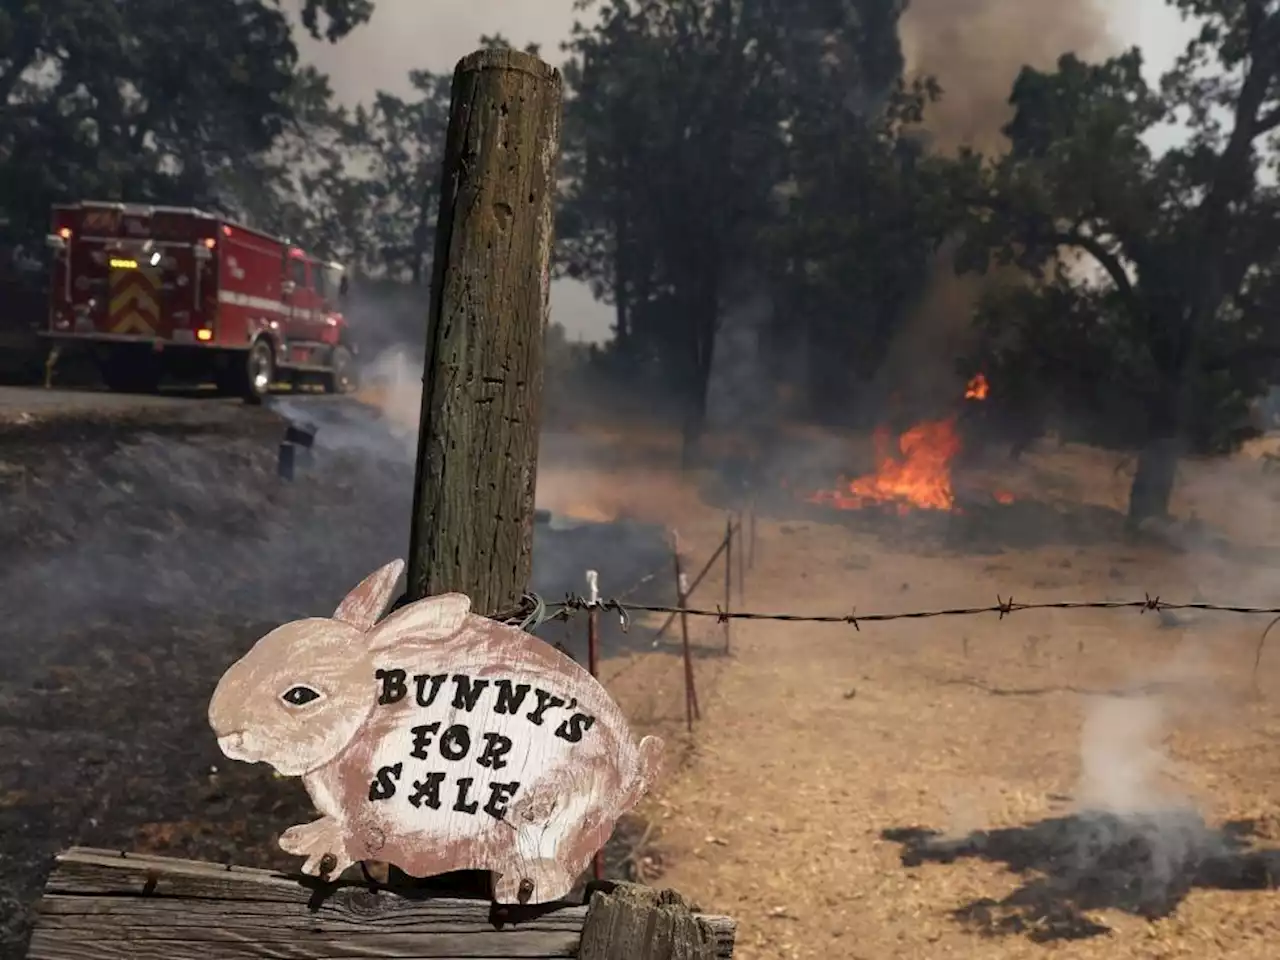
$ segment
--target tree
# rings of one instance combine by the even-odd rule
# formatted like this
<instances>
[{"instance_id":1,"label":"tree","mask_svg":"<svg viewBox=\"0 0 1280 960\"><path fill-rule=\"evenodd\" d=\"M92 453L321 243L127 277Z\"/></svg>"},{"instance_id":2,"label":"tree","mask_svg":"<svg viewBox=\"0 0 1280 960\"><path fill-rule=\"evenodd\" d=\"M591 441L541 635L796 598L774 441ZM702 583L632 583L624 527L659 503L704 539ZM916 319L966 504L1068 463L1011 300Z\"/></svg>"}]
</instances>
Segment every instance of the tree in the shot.
<instances>
[{"instance_id":1,"label":"tree","mask_svg":"<svg viewBox=\"0 0 1280 960\"><path fill-rule=\"evenodd\" d=\"M1274 309L1276 249L1280 244L1280 193L1274 181L1276 133L1280 128L1280 3L1275 0L1172 0L1185 15L1200 18L1201 31L1156 90L1144 82L1137 48L1095 66L1065 54L1053 73L1024 69L1011 92L1015 115L1005 131L1011 150L995 163L967 156L957 189L971 211L963 268L983 269L992 261L1020 265L1037 279L1075 257L1093 264L1102 279L1059 276L1044 294L1038 314L1061 332L1075 326L1075 336L1060 343L1068 352L1100 338L1117 359L1105 372L1126 377L1140 418L1135 429L1141 448L1130 497L1131 523L1166 515L1179 457L1192 443L1205 448L1231 442L1230 412L1257 394L1265 381L1256 359L1280 346ZM1157 157L1144 138L1156 125L1179 119L1191 130L1187 142ZM1022 338L1025 349L1035 350L1037 335ZM1261 175L1269 163L1273 174L1269 185Z\"/></svg>"},{"instance_id":2,"label":"tree","mask_svg":"<svg viewBox=\"0 0 1280 960\"><path fill-rule=\"evenodd\" d=\"M324 38L332 43L341 39L357 27L367 22L373 14L374 6L373 0L304 0L301 11L301 21L309 33L316 39ZM322 29L321 18L325 21Z\"/></svg>"},{"instance_id":3,"label":"tree","mask_svg":"<svg viewBox=\"0 0 1280 960\"><path fill-rule=\"evenodd\" d=\"M385 274L385 264L374 238L374 184L369 174L375 164L363 118L335 104L328 77L307 66L296 71L287 99L288 123L267 152L247 157L221 178L217 192L230 213L276 235L297 239L318 255L340 261L357 273L371 275Z\"/></svg>"},{"instance_id":4,"label":"tree","mask_svg":"<svg viewBox=\"0 0 1280 960\"><path fill-rule=\"evenodd\" d=\"M368 148L372 211L371 236L388 278L405 279L418 286L429 276L429 264L451 99L451 75L415 70L408 76L415 96L406 100L379 90L371 107L357 109L356 125L362 130Z\"/></svg>"},{"instance_id":5,"label":"tree","mask_svg":"<svg viewBox=\"0 0 1280 960\"><path fill-rule=\"evenodd\" d=\"M212 0L184 8L182 17L173 16L173 4L158 0L100 3L89 0L7 0L0 8L0 85L5 109L0 119L0 213L8 220L7 241L32 246L45 229L51 203L86 197L221 206L220 184L250 177L252 164L277 141L289 122L298 60L289 21L276 0ZM370 15L370 0L307 0L301 7L302 20L313 33L334 41Z\"/></svg>"},{"instance_id":6,"label":"tree","mask_svg":"<svg viewBox=\"0 0 1280 960\"><path fill-rule=\"evenodd\" d=\"M564 273L590 282L597 293L615 304L617 347L637 363L661 357L685 400L685 455L690 462L703 428L707 388L719 323L736 278L768 275L763 232L784 211L779 196L792 178L793 149L806 146L793 132L804 117L818 118L821 85L841 90L834 112L848 113L850 104L878 106L897 79L902 64L896 37L897 0L791 0L609 0L600 6L594 27L576 26L566 76L572 95L566 118L566 166L572 185L564 201L561 228Z\"/></svg>"},{"instance_id":7,"label":"tree","mask_svg":"<svg viewBox=\"0 0 1280 960\"><path fill-rule=\"evenodd\" d=\"M452 91L452 74L415 70L409 72L410 97L403 97L379 90L370 105L357 107L353 113L334 106L327 78L303 69L295 80L291 109L294 122L276 147L271 173L258 181L268 185L263 201L273 210L267 220L288 235L306 237L311 248L340 259L368 277L420 285L428 279ZM510 47L504 36L481 36L482 47ZM536 46L528 45L526 51L536 53Z\"/></svg>"},{"instance_id":8,"label":"tree","mask_svg":"<svg viewBox=\"0 0 1280 960\"><path fill-rule=\"evenodd\" d=\"M841 87L815 83L814 96L792 130L791 190L785 213L771 231L768 262L773 283L779 343L804 342L810 351L804 384L813 416L846 421L855 410L854 389L871 379L884 361L890 342L926 284L931 259L951 222L949 206L942 201L946 163L927 155L923 143L913 135L924 108L939 94L931 80L921 80L909 87L897 83L868 117L830 101Z\"/></svg>"}]
</instances>

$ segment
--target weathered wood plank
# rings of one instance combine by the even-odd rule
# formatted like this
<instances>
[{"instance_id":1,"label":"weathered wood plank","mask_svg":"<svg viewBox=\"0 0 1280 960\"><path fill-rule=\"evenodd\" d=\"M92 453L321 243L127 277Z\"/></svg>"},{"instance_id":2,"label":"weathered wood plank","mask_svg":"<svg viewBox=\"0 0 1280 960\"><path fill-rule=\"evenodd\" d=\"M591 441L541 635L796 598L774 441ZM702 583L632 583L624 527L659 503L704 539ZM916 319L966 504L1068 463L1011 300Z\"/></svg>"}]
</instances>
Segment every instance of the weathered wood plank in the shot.
<instances>
[{"instance_id":1,"label":"weathered wood plank","mask_svg":"<svg viewBox=\"0 0 1280 960\"><path fill-rule=\"evenodd\" d=\"M633 960L637 958L661 958L665 960L716 960L722 946L718 932L707 919L694 914L685 900L675 891L654 889L633 885L620 885L609 893L599 892L593 896L582 934L578 960Z\"/></svg>"},{"instance_id":2,"label":"weathered wood plank","mask_svg":"<svg viewBox=\"0 0 1280 960\"><path fill-rule=\"evenodd\" d=\"M517 605L530 580L537 453L543 381L543 344L547 321L556 169L559 155L563 84L560 72L532 55L508 49L478 51L461 60L455 71L435 244L408 577L410 600L455 591L470 595L477 613L492 615Z\"/></svg>"},{"instance_id":3,"label":"weathered wood plank","mask_svg":"<svg viewBox=\"0 0 1280 960\"><path fill-rule=\"evenodd\" d=\"M258 869L80 848L61 854L48 881L28 956L33 960L181 960L216 957L228 960L358 958L563 958L579 956L589 912L585 905L559 904L536 908L496 907L488 901L400 894L353 885L333 887ZM711 931L715 944L713 956L731 959L736 925L730 918L697 916L698 926ZM672 892L630 893L631 885L620 885L609 897L643 905L649 899L679 913L681 900Z\"/></svg>"}]
</instances>

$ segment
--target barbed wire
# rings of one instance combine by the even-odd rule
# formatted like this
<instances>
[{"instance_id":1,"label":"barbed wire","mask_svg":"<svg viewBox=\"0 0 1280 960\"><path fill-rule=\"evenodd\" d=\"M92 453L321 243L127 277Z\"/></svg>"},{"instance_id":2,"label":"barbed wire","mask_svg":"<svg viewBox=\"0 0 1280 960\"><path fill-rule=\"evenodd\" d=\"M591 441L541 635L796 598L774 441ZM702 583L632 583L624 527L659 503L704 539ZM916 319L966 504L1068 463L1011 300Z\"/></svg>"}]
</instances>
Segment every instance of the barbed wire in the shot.
<instances>
[{"instance_id":1,"label":"barbed wire","mask_svg":"<svg viewBox=\"0 0 1280 960\"><path fill-rule=\"evenodd\" d=\"M856 608L848 614L809 614L727 610L721 607L705 608L626 603L620 598L603 598L593 601L577 595L569 595L559 601L543 601L531 594L544 607L545 621L569 619L580 612L594 609L618 614L626 628L636 613L676 614L715 618L719 623L734 620L821 623L852 625L856 630L864 623L995 614L1001 619L1011 613L1035 610L1104 610L1133 609L1141 613L1167 611L1202 611L1280 617L1280 607L1268 607L1221 604L1200 601L1172 602L1148 594L1141 600L1058 601L1024 603L997 595L996 602L990 605L879 613L858 613Z\"/></svg>"},{"instance_id":2,"label":"barbed wire","mask_svg":"<svg viewBox=\"0 0 1280 960\"><path fill-rule=\"evenodd\" d=\"M604 598L593 601L570 593L562 601L547 602L535 594L526 594L522 610L509 615L533 622L532 630L542 623L557 620L567 621L579 613L593 609L617 614L624 632L628 631L635 612L714 618L721 623L732 620L839 624L850 625L860 631L860 624L951 617L962 617L995 614L1001 620L1012 613L1037 610L1136 610L1141 614L1152 612L1211 612L1253 616L1265 615L1272 618L1257 641L1252 672L1256 684L1267 637L1280 620L1280 608L1203 601L1173 602L1147 593L1142 600L1048 601L1024 603L997 595L995 604L884 613L857 613L856 609L847 615L830 615L727 610L721 607L704 608L646 604L627 604L620 598ZM608 679L612 682L636 665L634 661Z\"/></svg>"}]
</instances>

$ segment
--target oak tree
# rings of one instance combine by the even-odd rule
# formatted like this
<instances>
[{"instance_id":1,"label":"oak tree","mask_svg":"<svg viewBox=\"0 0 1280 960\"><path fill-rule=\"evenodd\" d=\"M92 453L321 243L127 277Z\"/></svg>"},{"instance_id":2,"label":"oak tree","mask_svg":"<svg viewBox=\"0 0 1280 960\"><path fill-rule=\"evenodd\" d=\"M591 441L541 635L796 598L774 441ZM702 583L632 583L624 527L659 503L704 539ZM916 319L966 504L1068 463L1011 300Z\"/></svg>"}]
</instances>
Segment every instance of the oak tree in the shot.
<instances>
[{"instance_id":1,"label":"oak tree","mask_svg":"<svg viewBox=\"0 0 1280 960\"><path fill-rule=\"evenodd\" d=\"M1241 433L1231 429L1239 411L1267 382L1266 362L1280 345L1275 306L1276 251L1280 243L1280 191L1276 185L1280 98L1280 0L1171 0L1183 14L1199 19L1200 31L1158 86L1147 84L1137 48L1095 65L1065 54L1052 72L1025 69L1012 88L1008 154L993 163L969 156L956 189L970 210L965 268L982 269L993 261L1023 266L1032 276L1053 279L1046 289L1014 296L1039 298L1031 311L1007 310L988 318L988 331L1006 350L1040 356L1040 366L1059 380L1072 379L1083 390L1100 383L1112 394L1112 412L1130 411L1133 435L1141 448L1128 506L1131 523L1166 514L1179 458L1191 445L1220 446ZM1151 147L1150 133L1169 122L1185 124L1186 139L1161 154ZM1050 350L1058 351L1059 363L1043 362Z\"/></svg>"}]
</instances>

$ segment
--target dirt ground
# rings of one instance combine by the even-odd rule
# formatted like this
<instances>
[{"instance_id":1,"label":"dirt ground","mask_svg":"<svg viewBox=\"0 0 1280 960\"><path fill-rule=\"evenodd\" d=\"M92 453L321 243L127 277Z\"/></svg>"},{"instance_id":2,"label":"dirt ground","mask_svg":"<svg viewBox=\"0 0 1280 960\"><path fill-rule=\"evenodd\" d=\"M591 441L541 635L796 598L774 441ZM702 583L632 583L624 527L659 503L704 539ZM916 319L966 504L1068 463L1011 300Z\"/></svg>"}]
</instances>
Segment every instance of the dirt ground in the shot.
<instances>
[{"instance_id":1,"label":"dirt ground","mask_svg":"<svg viewBox=\"0 0 1280 960\"><path fill-rule=\"evenodd\" d=\"M1188 957L1271 958L1278 932L1275 880L1280 874L1280 628L1253 676L1254 653L1267 616L1072 610L841 625L735 621L726 657L724 627L710 619L693 622L700 723L686 736L681 661L674 639L644 641L656 618L636 615L629 652L609 651L601 675L638 730L668 737L670 765L661 787L610 846L610 873L668 885L741 923L737 957ZM76 842L290 869L273 841L308 805L298 784L219 758L202 714L219 672L268 627L332 603L361 575L402 550L410 461L405 449L370 442L319 453L316 466L289 483L274 475L280 422L270 413L211 403L190 416L147 411L145 423L75 419L42 434L25 421L0 428L0 785L0 956L19 956L49 856ZM745 603L749 610L847 615L1030 601L1167 599L1272 605L1280 539L1280 483L1258 445L1227 464L1187 463L1175 508L1185 522L1155 543L1125 539L1120 514L1129 468L1114 454L1047 444L1016 466L998 458L964 471L964 513L899 517L823 511L779 489L763 497ZM539 506L599 520L624 516L675 527L694 569L722 538L727 500L713 477L696 486L674 477L671 438L632 430L622 434L584 431L544 442ZM696 607L724 602L718 566L692 600ZM843 441L807 456L807 468L850 454ZM1016 500L997 509L980 496L997 484ZM581 623L547 628L551 642Z\"/></svg>"},{"instance_id":2,"label":"dirt ground","mask_svg":"<svg viewBox=\"0 0 1280 960\"><path fill-rule=\"evenodd\" d=\"M1208 613L1073 610L906 620L862 626L759 622L735 624L732 659L700 665L702 719L684 765L669 777L651 805L665 874L661 882L741 921L737 955L744 958L1035 957L1274 957L1280 928L1276 889L1280 872L1280 650L1265 650L1254 690L1256 642L1270 618ZM1032 601L1166 599L1273 605L1279 485L1251 451L1229 464L1191 463L1184 468L1177 512L1196 519L1174 535L1175 544L1128 542L1119 530L1127 477L1118 457L1083 448L1048 448L1015 467L999 462L966 478L977 487L995 477L1019 496L1004 527L1013 546L975 531L972 520L872 519L778 507L762 521L745 603L750 610L842 615L990 605L998 596ZM704 544L715 543L722 515L685 505L684 527ZM708 606L722 588L709 582Z\"/></svg>"}]
</instances>

